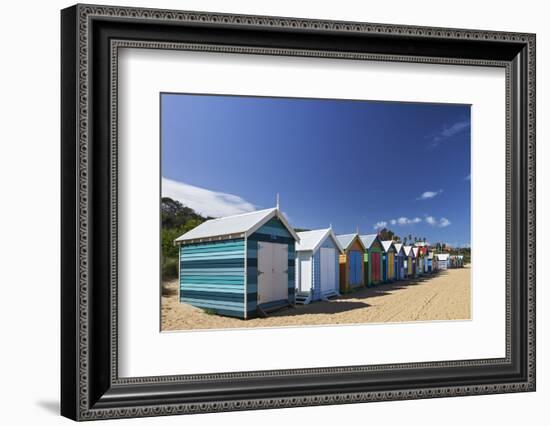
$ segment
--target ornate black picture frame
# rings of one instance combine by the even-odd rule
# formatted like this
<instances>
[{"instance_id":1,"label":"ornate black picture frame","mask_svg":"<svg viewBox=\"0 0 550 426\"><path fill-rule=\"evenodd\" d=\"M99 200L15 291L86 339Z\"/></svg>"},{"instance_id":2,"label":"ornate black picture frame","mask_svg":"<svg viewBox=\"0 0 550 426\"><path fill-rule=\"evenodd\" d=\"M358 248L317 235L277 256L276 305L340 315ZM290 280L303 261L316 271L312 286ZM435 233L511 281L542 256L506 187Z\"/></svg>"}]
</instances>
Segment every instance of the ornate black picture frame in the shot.
<instances>
[{"instance_id":1,"label":"ornate black picture frame","mask_svg":"<svg viewBox=\"0 0 550 426\"><path fill-rule=\"evenodd\" d=\"M83 5L77 5L61 11L62 85L62 182L61 370L61 414L75 420L84 420L241 410L528 391L535 391L535 35L516 33L284 18ZM506 71L506 243L506 354L505 358L421 363L331 367L310 369L131 378L119 378L117 364L117 127L117 52L120 47L191 50L332 58L503 67Z\"/></svg>"}]
</instances>

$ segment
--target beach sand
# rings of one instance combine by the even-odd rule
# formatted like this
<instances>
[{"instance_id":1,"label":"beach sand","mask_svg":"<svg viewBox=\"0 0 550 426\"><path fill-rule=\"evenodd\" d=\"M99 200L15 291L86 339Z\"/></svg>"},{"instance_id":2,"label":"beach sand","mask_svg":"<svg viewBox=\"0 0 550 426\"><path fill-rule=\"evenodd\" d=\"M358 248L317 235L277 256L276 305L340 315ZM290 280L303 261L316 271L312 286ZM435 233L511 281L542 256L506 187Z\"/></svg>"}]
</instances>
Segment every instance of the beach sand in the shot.
<instances>
[{"instance_id":1,"label":"beach sand","mask_svg":"<svg viewBox=\"0 0 550 426\"><path fill-rule=\"evenodd\" d=\"M374 286L328 301L314 302L308 305L301 305L272 313L266 318L256 318L247 320L225 317L205 312L201 309L179 302L178 295L178 281L173 281L164 284L162 299L162 331L181 330L293 326L399 322L442 320L462 320L471 318L471 282L471 271L468 265L463 268L448 270L410 280Z\"/></svg>"}]
</instances>

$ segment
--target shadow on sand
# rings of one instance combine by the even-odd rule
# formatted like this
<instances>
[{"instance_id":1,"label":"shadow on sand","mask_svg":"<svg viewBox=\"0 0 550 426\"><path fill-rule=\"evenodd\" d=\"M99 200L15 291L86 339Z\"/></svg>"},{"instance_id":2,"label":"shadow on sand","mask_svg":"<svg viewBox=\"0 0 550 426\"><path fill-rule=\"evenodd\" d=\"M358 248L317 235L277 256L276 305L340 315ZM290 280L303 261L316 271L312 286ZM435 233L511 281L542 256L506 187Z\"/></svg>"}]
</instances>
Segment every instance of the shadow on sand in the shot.
<instances>
[{"instance_id":1,"label":"shadow on sand","mask_svg":"<svg viewBox=\"0 0 550 426\"><path fill-rule=\"evenodd\" d=\"M367 303L362 301L347 301L342 298L325 301L319 301L313 302L307 305L298 305L294 308L288 308L268 314L271 317L284 316L284 317L314 314L331 314L349 311L364 308L371 306Z\"/></svg>"},{"instance_id":2,"label":"shadow on sand","mask_svg":"<svg viewBox=\"0 0 550 426\"><path fill-rule=\"evenodd\" d=\"M268 315L271 317L284 316L293 316L313 314L331 314L340 313L372 306L366 302L367 299L385 295L408 288L412 286L420 285L438 276L447 274L449 272L444 270L427 275L424 275L404 280L378 284L371 287L362 287L350 293L344 294L340 297L331 300L323 301L316 301L306 305L298 305L294 308L289 308L274 312Z\"/></svg>"}]
</instances>

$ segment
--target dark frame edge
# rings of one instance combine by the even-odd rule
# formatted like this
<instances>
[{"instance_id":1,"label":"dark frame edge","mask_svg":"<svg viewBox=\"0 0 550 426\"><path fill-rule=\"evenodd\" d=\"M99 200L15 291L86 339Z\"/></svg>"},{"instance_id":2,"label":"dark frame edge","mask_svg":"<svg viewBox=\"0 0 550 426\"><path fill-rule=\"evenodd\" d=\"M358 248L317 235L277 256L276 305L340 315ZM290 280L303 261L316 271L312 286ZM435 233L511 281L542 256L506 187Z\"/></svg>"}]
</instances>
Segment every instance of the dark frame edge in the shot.
<instances>
[{"instance_id":1,"label":"dark frame edge","mask_svg":"<svg viewBox=\"0 0 550 426\"><path fill-rule=\"evenodd\" d=\"M393 399L412 399L405 394L402 398L393 392L387 396L383 390L382 397L362 398L352 396L348 399L330 396L313 399L301 396L293 397L274 396L275 406L265 402L249 405L250 399L241 399L242 405L238 405L229 395L227 399L217 397L218 405L196 401L196 409L186 407L184 400L169 402L166 394L160 396L160 401L153 402L156 392L154 388L138 384L119 385L100 381L100 386L96 385L94 370L108 374L104 366L95 367L93 352L88 354L90 365L82 367L79 336L83 329L98 344L88 327L92 322L83 321L85 307L79 308L80 284L79 255L79 221L83 219L79 207L79 157L81 149L79 143L79 102L79 76L78 57L81 46L78 29L80 14L87 5L76 5L61 11L62 30L61 55L62 80L61 85L61 124L62 132L61 155L62 166L61 185L62 222L61 307L62 332L61 347L62 356L61 399L61 414L74 420L85 420L97 418L134 417L189 413L259 409L375 401ZM513 181L513 229L510 236L519 253L514 260L514 281L522 284L513 289L514 304L513 315L516 338L513 367L514 373L500 380L506 385L498 391L488 389L486 393L497 393L535 390L534 357L529 358L529 346L535 343L528 336L534 332L534 316L530 315L528 299L534 296L534 259L529 249L530 243L534 243L534 201L534 181L531 187L531 168L534 177L534 132L529 129L534 124L534 116L531 120L527 115L535 114L534 97L534 76L530 75L529 63L534 62L535 34L522 34L527 39L515 45L521 50L514 61L510 62L513 88L511 108L513 149L512 171ZM486 385L479 385L480 389L451 395L437 393L437 388L429 388L411 398L428 398L482 394ZM90 319L97 320L94 310L99 308L93 296L97 289L91 279L88 290L92 296L87 302L90 310ZM131 396L144 391L150 395L137 397L138 402ZM81 374L85 374L87 382L80 383ZM532 276L533 289L530 293L528 285ZM99 229L90 221L88 227ZM95 241L90 241L89 248L93 248ZM93 252L86 255L93 260ZM90 175L96 174L90 168Z\"/></svg>"},{"instance_id":2,"label":"dark frame edge","mask_svg":"<svg viewBox=\"0 0 550 426\"><path fill-rule=\"evenodd\" d=\"M79 416L78 405L78 380L77 376L78 366L77 293L78 289L77 250L76 240L77 230L77 132L77 64L78 38L77 33L78 5L61 10L61 124L61 254L61 398L60 409L61 415L77 421Z\"/></svg>"}]
</instances>

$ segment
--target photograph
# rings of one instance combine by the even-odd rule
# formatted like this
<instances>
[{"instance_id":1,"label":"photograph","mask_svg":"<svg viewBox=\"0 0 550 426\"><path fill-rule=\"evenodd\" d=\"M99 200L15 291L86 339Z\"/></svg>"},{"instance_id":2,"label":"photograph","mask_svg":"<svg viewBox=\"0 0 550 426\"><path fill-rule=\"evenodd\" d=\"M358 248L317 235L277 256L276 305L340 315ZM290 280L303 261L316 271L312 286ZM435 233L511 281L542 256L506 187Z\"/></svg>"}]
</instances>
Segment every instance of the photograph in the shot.
<instances>
[{"instance_id":1,"label":"photograph","mask_svg":"<svg viewBox=\"0 0 550 426\"><path fill-rule=\"evenodd\" d=\"M234 94L160 93L161 196L160 261L161 331L317 326L352 324L471 320L472 287L471 223L471 105L459 104L338 99L243 96Z\"/></svg>"},{"instance_id":2,"label":"photograph","mask_svg":"<svg viewBox=\"0 0 550 426\"><path fill-rule=\"evenodd\" d=\"M38 206L38 192L53 206L58 232L60 260L44 262L59 273L60 293L39 284L45 295L28 299L41 306L61 309L54 321L58 337L36 332L26 351L34 354L44 339L58 344L48 360L37 364L53 380L43 380L59 398L43 397L36 407L48 409L76 421L206 414L210 416L277 416L273 409L326 406L323 411L362 410L368 402L369 418L388 422L425 418L426 403L435 406L437 420L450 412L475 413L492 403L500 421L522 418L546 397L537 387L541 371L537 356L537 309L536 270L537 208L537 144L537 76L545 75L538 49L550 35L540 12L533 19L521 18L521 7L495 15L493 6L472 15L470 7L444 14L436 7L388 8L387 13L373 5L349 9L265 8L253 6L164 9L162 5L64 5L54 25L47 18L43 36L53 36L52 54L40 44L37 57L60 58L50 74L58 84L38 84L49 92L37 97L50 103L58 90L60 108L47 109L43 126L16 125L15 142L23 129L51 130L60 136L60 149L50 149L52 156L33 155L55 172L56 197L43 192L42 173L28 173L32 187L10 186ZM25 265L30 238L21 238L21 227L13 226L20 243L6 245ZM7 298L15 310L10 317L21 318L20 294ZM12 326L20 340L38 325L34 314L28 331ZM17 404L14 415L30 412ZM505 398L526 404L502 404ZM460 425L476 421L462 416Z\"/></svg>"}]
</instances>

